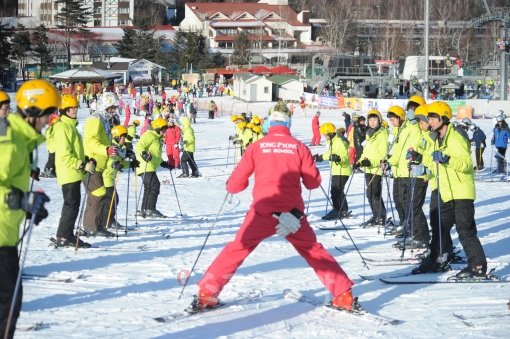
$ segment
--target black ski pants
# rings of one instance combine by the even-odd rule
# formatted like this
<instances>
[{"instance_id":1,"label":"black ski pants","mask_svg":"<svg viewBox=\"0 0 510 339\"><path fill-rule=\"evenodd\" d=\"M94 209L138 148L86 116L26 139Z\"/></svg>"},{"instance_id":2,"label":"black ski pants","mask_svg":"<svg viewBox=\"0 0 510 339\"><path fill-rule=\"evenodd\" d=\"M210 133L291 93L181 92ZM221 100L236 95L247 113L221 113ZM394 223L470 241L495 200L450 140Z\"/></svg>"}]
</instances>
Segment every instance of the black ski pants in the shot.
<instances>
[{"instance_id":1,"label":"black ski pants","mask_svg":"<svg viewBox=\"0 0 510 339\"><path fill-rule=\"evenodd\" d=\"M459 240L466 254L469 267L474 267L480 265L486 267L487 263L485 254L483 248L477 235L477 230L474 218L474 204L473 200L464 199L460 200L454 200L447 202L440 201L440 212L437 208L438 204L437 191L436 189L431 196L431 225L432 229L431 256L434 260L443 253L453 253L453 247L450 232L455 224ZM435 210L433 215L432 204L435 200ZM441 225L439 225L439 211L441 218Z\"/></svg>"},{"instance_id":2,"label":"black ski pants","mask_svg":"<svg viewBox=\"0 0 510 339\"><path fill-rule=\"evenodd\" d=\"M502 156L500 157L496 157L497 163L498 168L497 168L499 173L504 173L505 171L506 166L505 165L506 161L505 157L507 148L505 147L497 147L497 152Z\"/></svg>"},{"instance_id":3,"label":"black ski pants","mask_svg":"<svg viewBox=\"0 0 510 339\"><path fill-rule=\"evenodd\" d=\"M105 228L107 228L111 226L116 215L116 211L118 203L119 203L119 199L118 195L113 187L106 187L106 191L105 198L102 208L102 221L101 225ZM115 198L114 196L115 193Z\"/></svg>"},{"instance_id":4,"label":"black ski pants","mask_svg":"<svg viewBox=\"0 0 510 339\"><path fill-rule=\"evenodd\" d=\"M74 235L74 231L75 223L77 219L79 212L81 197L81 180L76 182L70 183L62 185L63 200L63 204L59 223L57 231L57 237L68 238L72 237Z\"/></svg>"},{"instance_id":5,"label":"black ski pants","mask_svg":"<svg viewBox=\"0 0 510 339\"><path fill-rule=\"evenodd\" d=\"M397 177L399 178L394 178L393 183L393 199L398 216L400 225L404 225L406 216L405 209L405 204L407 197L407 193L405 189L404 180L407 178Z\"/></svg>"},{"instance_id":6,"label":"black ski pants","mask_svg":"<svg viewBox=\"0 0 510 339\"><path fill-rule=\"evenodd\" d=\"M160 191L160 182L156 172L146 172L143 176L144 192L142 202L142 210L155 210L156 208L157 201Z\"/></svg>"},{"instance_id":7,"label":"black ski pants","mask_svg":"<svg viewBox=\"0 0 510 339\"><path fill-rule=\"evenodd\" d=\"M19 272L19 261L17 248L13 246L8 246L4 247L0 247L0 335L3 339L6 330L9 313L16 284L17 277ZM18 317L19 319L22 301L22 281L20 281L19 291L16 300L13 314L10 325L8 338L13 338Z\"/></svg>"},{"instance_id":8,"label":"black ski pants","mask_svg":"<svg viewBox=\"0 0 510 339\"><path fill-rule=\"evenodd\" d=\"M476 148L475 151L475 155L477 167L478 170L480 170L484 168L483 153L485 149L486 148L482 147L480 148Z\"/></svg>"},{"instance_id":9,"label":"black ski pants","mask_svg":"<svg viewBox=\"0 0 510 339\"><path fill-rule=\"evenodd\" d=\"M374 218L382 218L386 221L386 211L384 203L382 199L382 176L377 174L371 174L365 173L365 179L367 188L366 189L366 195Z\"/></svg>"},{"instance_id":10,"label":"black ski pants","mask_svg":"<svg viewBox=\"0 0 510 339\"><path fill-rule=\"evenodd\" d=\"M426 242L430 241L430 234L427 222L426 217L423 211L423 207L426 196L428 183L421 178L404 178L403 183L403 191L406 192L406 208L407 230L411 236L412 236L417 240Z\"/></svg>"},{"instance_id":11,"label":"black ski pants","mask_svg":"<svg viewBox=\"0 0 510 339\"><path fill-rule=\"evenodd\" d=\"M348 212L348 205L344 191L345 186L348 180L349 176L337 175L333 175L331 179L331 198L334 209L341 212Z\"/></svg>"},{"instance_id":12,"label":"black ski pants","mask_svg":"<svg viewBox=\"0 0 510 339\"><path fill-rule=\"evenodd\" d=\"M187 176L189 176L189 167L190 167L192 171L192 175L197 174L198 170L196 163L194 159L194 154L193 152L183 151L181 158L181 166L183 173Z\"/></svg>"},{"instance_id":13,"label":"black ski pants","mask_svg":"<svg viewBox=\"0 0 510 339\"><path fill-rule=\"evenodd\" d=\"M47 170L51 170L52 173L55 173L55 154L54 152L52 153L48 153L48 159L44 169L45 171Z\"/></svg>"}]
</instances>

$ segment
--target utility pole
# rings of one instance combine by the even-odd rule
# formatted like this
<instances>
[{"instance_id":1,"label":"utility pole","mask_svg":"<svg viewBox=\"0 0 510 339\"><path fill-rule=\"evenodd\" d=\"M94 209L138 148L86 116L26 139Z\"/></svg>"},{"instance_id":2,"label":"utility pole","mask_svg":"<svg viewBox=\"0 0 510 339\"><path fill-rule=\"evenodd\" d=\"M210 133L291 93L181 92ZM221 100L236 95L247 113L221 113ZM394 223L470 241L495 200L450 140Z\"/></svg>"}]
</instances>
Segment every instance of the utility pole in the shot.
<instances>
[{"instance_id":1,"label":"utility pole","mask_svg":"<svg viewBox=\"0 0 510 339\"><path fill-rule=\"evenodd\" d=\"M423 91L422 91L424 99L427 100L429 96L429 12L430 14L429 0L425 0L425 11L424 15L425 19L425 25L424 29L425 35L424 39L425 69L425 74L424 78Z\"/></svg>"}]
</instances>

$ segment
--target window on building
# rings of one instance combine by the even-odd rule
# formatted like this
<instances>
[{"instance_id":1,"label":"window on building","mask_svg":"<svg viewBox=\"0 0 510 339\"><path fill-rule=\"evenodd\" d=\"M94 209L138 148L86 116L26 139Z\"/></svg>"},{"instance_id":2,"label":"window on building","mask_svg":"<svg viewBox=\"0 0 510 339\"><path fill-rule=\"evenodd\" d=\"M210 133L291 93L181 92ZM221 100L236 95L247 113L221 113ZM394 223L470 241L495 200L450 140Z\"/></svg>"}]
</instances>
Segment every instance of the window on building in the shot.
<instances>
[{"instance_id":1,"label":"window on building","mask_svg":"<svg viewBox=\"0 0 510 339\"><path fill-rule=\"evenodd\" d=\"M95 11L94 13L99 14L103 13L102 12L102 7L97 7L96 6Z\"/></svg>"},{"instance_id":2,"label":"window on building","mask_svg":"<svg viewBox=\"0 0 510 339\"><path fill-rule=\"evenodd\" d=\"M129 24L129 20L119 20L119 25L122 26L128 26Z\"/></svg>"},{"instance_id":3,"label":"window on building","mask_svg":"<svg viewBox=\"0 0 510 339\"><path fill-rule=\"evenodd\" d=\"M119 13L129 13L129 8L120 8L118 9Z\"/></svg>"},{"instance_id":4,"label":"window on building","mask_svg":"<svg viewBox=\"0 0 510 339\"><path fill-rule=\"evenodd\" d=\"M264 87L264 94L268 94L269 92L269 87Z\"/></svg>"}]
</instances>

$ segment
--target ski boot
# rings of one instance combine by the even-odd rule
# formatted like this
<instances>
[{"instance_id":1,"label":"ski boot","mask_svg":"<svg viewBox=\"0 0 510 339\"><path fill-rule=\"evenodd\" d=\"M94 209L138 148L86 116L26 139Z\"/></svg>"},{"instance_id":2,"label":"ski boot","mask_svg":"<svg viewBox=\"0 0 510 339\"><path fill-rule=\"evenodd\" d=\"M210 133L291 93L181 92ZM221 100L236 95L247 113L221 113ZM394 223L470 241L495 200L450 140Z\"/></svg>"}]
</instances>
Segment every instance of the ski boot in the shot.
<instances>
[{"instance_id":1,"label":"ski boot","mask_svg":"<svg viewBox=\"0 0 510 339\"><path fill-rule=\"evenodd\" d=\"M486 264L483 264L474 266L469 265L463 269L458 273L455 275L457 279L461 279L480 278L485 278L486 276L487 266Z\"/></svg>"},{"instance_id":2,"label":"ski boot","mask_svg":"<svg viewBox=\"0 0 510 339\"><path fill-rule=\"evenodd\" d=\"M432 273L441 272L445 272L452 269L449 264L450 262L449 258L445 258L444 259L445 255L440 255L434 261L430 256L426 257L420 265L412 270L411 274L415 275L418 274Z\"/></svg>"},{"instance_id":3,"label":"ski boot","mask_svg":"<svg viewBox=\"0 0 510 339\"><path fill-rule=\"evenodd\" d=\"M321 218L323 220L336 220L338 215L339 215L339 211L335 209L333 209Z\"/></svg>"},{"instance_id":4,"label":"ski boot","mask_svg":"<svg viewBox=\"0 0 510 339\"><path fill-rule=\"evenodd\" d=\"M115 234L109 231L105 228L104 227L100 227L94 235L101 236L103 236L107 238L111 238L116 236Z\"/></svg>"},{"instance_id":5,"label":"ski boot","mask_svg":"<svg viewBox=\"0 0 510 339\"><path fill-rule=\"evenodd\" d=\"M80 239L78 240L76 236L72 235L74 236L66 237L58 237L57 236L55 245L58 247L69 247L86 248L90 248L91 246L90 244L85 242Z\"/></svg>"},{"instance_id":6,"label":"ski boot","mask_svg":"<svg viewBox=\"0 0 510 339\"><path fill-rule=\"evenodd\" d=\"M352 295L352 293L351 288L343 293L334 298L331 302L331 305L336 308L345 310L349 312L353 310L354 303L355 301Z\"/></svg>"},{"instance_id":7,"label":"ski boot","mask_svg":"<svg viewBox=\"0 0 510 339\"><path fill-rule=\"evenodd\" d=\"M167 216L166 216L156 209L152 210L145 210L145 216L148 218L167 218Z\"/></svg>"},{"instance_id":8,"label":"ski boot","mask_svg":"<svg viewBox=\"0 0 510 339\"><path fill-rule=\"evenodd\" d=\"M361 225L362 228L366 228L375 226L375 217L372 216L372 217L363 223Z\"/></svg>"},{"instance_id":9,"label":"ski boot","mask_svg":"<svg viewBox=\"0 0 510 339\"><path fill-rule=\"evenodd\" d=\"M429 243L430 242L426 241L417 240L412 237L409 237L404 240L406 241L399 241L397 246L401 248L412 249L423 249L428 247Z\"/></svg>"}]
</instances>

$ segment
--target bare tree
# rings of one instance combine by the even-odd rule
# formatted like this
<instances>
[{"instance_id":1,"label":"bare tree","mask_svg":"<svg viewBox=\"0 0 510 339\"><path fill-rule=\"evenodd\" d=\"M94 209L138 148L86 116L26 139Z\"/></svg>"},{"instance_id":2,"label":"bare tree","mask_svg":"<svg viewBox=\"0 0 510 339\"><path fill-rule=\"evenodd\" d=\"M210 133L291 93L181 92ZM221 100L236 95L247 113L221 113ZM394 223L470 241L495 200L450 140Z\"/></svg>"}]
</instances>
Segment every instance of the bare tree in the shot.
<instances>
[{"instance_id":1,"label":"bare tree","mask_svg":"<svg viewBox=\"0 0 510 339\"><path fill-rule=\"evenodd\" d=\"M340 52L346 52L349 40L350 42L356 32L355 13L352 9L356 4L357 0L316 0L314 6L315 12L320 16L318 17L325 19L326 23L321 30L321 34L325 43Z\"/></svg>"}]
</instances>

